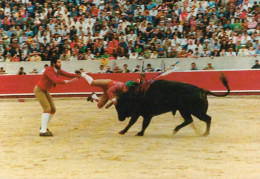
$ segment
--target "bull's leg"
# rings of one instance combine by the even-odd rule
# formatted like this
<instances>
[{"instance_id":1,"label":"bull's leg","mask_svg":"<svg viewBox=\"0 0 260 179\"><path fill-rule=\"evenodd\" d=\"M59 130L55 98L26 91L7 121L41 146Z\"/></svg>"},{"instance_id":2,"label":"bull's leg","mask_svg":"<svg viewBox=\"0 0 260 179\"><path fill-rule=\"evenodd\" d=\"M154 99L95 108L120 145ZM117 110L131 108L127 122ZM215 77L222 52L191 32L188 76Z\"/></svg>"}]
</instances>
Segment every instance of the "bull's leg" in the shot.
<instances>
[{"instance_id":1,"label":"bull's leg","mask_svg":"<svg viewBox=\"0 0 260 179\"><path fill-rule=\"evenodd\" d=\"M195 116L199 119L207 123L205 124L207 125L205 133L202 135L207 136L208 136L210 131L211 121L211 117L206 114L200 115L202 114L195 115L194 113L194 117Z\"/></svg>"},{"instance_id":2,"label":"bull's leg","mask_svg":"<svg viewBox=\"0 0 260 179\"><path fill-rule=\"evenodd\" d=\"M204 136L208 136L210 131L211 121L211 117L207 115L206 116L205 121L207 125L207 127L205 133L203 134Z\"/></svg>"},{"instance_id":3,"label":"bull's leg","mask_svg":"<svg viewBox=\"0 0 260 179\"><path fill-rule=\"evenodd\" d=\"M128 125L124 128L126 129L124 129L118 133L121 134L125 134L129 129L137 120L139 116L135 117L131 117L131 118Z\"/></svg>"},{"instance_id":4,"label":"bull's leg","mask_svg":"<svg viewBox=\"0 0 260 179\"><path fill-rule=\"evenodd\" d=\"M193 122L193 120L191 116L191 114L183 112L184 111L180 111L180 113L184 119L184 122L176 127L173 132L173 134L176 134L180 129Z\"/></svg>"},{"instance_id":5,"label":"bull's leg","mask_svg":"<svg viewBox=\"0 0 260 179\"><path fill-rule=\"evenodd\" d=\"M151 117L144 117L142 126L142 130L135 135L139 136L143 136L146 129L150 123L151 119Z\"/></svg>"}]
</instances>

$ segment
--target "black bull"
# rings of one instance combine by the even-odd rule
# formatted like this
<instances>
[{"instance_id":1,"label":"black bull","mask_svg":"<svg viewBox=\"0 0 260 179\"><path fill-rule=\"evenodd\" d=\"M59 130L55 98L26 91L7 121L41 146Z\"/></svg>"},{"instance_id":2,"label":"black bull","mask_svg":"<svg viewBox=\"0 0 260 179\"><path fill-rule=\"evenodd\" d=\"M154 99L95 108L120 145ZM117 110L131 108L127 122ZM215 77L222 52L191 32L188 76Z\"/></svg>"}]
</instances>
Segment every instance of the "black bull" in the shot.
<instances>
[{"instance_id":1,"label":"black bull","mask_svg":"<svg viewBox=\"0 0 260 179\"><path fill-rule=\"evenodd\" d=\"M208 104L207 95L210 94L216 96L224 96L228 95L230 91L227 80L223 74L220 78L223 84L227 88L227 92L225 94L219 95L213 93L208 90L203 89L190 84L172 81L162 80L157 80L153 82L146 82L136 87L131 88L128 92L123 94L119 96L118 102L116 106L118 117L120 121L124 121L127 117L131 117L130 121L126 128L119 132L121 134L125 134L129 129L137 120L141 116L143 117L143 121L142 130L136 135L143 136L146 128L147 128L153 116L165 113L171 111L174 115L178 109L180 113L183 118L184 118L184 122L179 125L174 129L173 133L175 133L185 126L193 122L192 115L205 122L207 126L204 135L206 136L209 134L211 122L211 117L207 114Z\"/></svg>"}]
</instances>

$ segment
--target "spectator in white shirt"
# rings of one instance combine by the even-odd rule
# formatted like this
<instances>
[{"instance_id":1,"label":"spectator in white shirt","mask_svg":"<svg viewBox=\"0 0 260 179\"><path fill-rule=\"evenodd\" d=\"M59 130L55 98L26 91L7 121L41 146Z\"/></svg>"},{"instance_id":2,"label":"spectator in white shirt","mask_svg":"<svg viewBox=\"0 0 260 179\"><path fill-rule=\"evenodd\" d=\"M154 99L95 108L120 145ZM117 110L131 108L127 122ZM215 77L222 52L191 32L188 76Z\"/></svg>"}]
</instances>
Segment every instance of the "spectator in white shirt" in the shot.
<instances>
[{"instance_id":1,"label":"spectator in white shirt","mask_svg":"<svg viewBox=\"0 0 260 179\"><path fill-rule=\"evenodd\" d=\"M129 60L130 59L136 60L138 57L138 52L133 51L129 56Z\"/></svg>"},{"instance_id":2,"label":"spectator in white shirt","mask_svg":"<svg viewBox=\"0 0 260 179\"><path fill-rule=\"evenodd\" d=\"M242 45L242 47L239 51L237 56L244 57L248 56L248 50L247 50L245 45Z\"/></svg>"},{"instance_id":3,"label":"spectator in white shirt","mask_svg":"<svg viewBox=\"0 0 260 179\"><path fill-rule=\"evenodd\" d=\"M238 55L235 54L237 53L233 51L233 48L229 48L228 51L227 53L226 51L226 56L230 57L234 57Z\"/></svg>"},{"instance_id":4,"label":"spectator in white shirt","mask_svg":"<svg viewBox=\"0 0 260 179\"><path fill-rule=\"evenodd\" d=\"M136 41L136 39L137 35L133 33L135 32L132 30L131 29L130 34L127 35L127 41L133 40L131 41Z\"/></svg>"},{"instance_id":5,"label":"spectator in white shirt","mask_svg":"<svg viewBox=\"0 0 260 179\"><path fill-rule=\"evenodd\" d=\"M101 32L100 30L100 35L103 37L105 37L108 32L107 27L105 26L103 26Z\"/></svg>"},{"instance_id":6,"label":"spectator in white shirt","mask_svg":"<svg viewBox=\"0 0 260 179\"><path fill-rule=\"evenodd\" d=\"M70 58L70 61L77 61L78 59L78 57L74 52Z\"/></svg>"},{"instance_id":7,"label":"spectator in white shirt","mask_svg":"<svg viewBox=\"0 0 260 179\"><path fill-rule=\"evenodd\" d=\"M48 25L47 25L52 32L55 28L55 24L54 24L52 19L51 18Z\"/></svg>"},{"instance_id":8,"label":"spectator in white shirt","mask_svg":"<svg viewBox=\"0 0 260 179\"><path fill-rule=\"evenodd\" d=\"M158 12L158 10L154 7L153 6L151 11L150 9L150 16L155 17L156 17L156 16Z\"/></svg>"},{"instance_id":9,"label":"spectator in white shirt","mask_svg":"<svg viewBox=\"0 0 260 179\"><path fill-rule=\"evenodd\" d=\"M150 59L155 59L159 56L158 55L157 51L153 51L150 56Z\"/></svg>"},{"instance_id":10,"label":"spectator in white shirt","mask_svg":"<svg viewBox=\"0 0 260 179\"><path fill-rule=\"evenodd\" d=\"M196 46L192 40L190 40L188 45L187 46L187 51L192 50L194 53L195 49L196 47L197 49L197 44Z\"/></svg>"},{"instance_id":11,"label":"spectator in white shirt","mask_svg":"<svg viewBox=\"0 0 260 179\"><path fill-rule=\"evenodd\" d=\"M22 0L23 5L24 4L28 4L29 2L29 0Z\"/></svg>"},{"instance_id":12,"label":"spectator in white shirt","mask_svg":"<svg viewBox=\"0 0 260 179\"><path fill-rule=\"evenodd\" d=\"M122 29L127 29L125 28L129 25L131 25L129 21L126 20L126 18L123 18L122 27Z\"/></svg>"},{"instance_id":13,"label":"spectator in white shirt","mask_svg":"<svg viewBox=\"0 0 260 179\"><path fill-rule=\"evenodd\" d=\"M85 27L86 25L82 18L80 18L80 19L77 23L76 21L76 26L77 30L81 25L81 27ZM91 26L92 29L93 25L93 23ZM88 26L87 25L87 27L88 27Z\"/></svg>"},{"instance_id":14,"label":"spectator in white shirt","mask_svg":"<svg viewBox=\"0 0 260 179\"><path fill-rule=\"evenodd\" d=\"M90 50L89 50L86 55L86 60L94 60L94 54L92 54Z\"/></svg>"},{"instance_id":15,"label":"spectator in white shirt","mask_svg":"<svg viewBox=\"0 0 260 179\"><path fill-rule=\"evenodd\" d=\"M142 10L138 5L135 11L134 9L134 16L137 17L140 11L141 14L142 12Z\"/></svg>"},{"instance_id":16,"label":"spectator in white shirt","mask_svg":"<svg viewBox=\"0 0 260 179\"><path fill-rule=\"evenodd\" d=\"M40 39L39 37L39 42L41 43L45 43L44 42L45 37L47 39L47 43L50 43L50 37L48 36L46 30L43 34L43 37L42 35Z\"/></svg>"},{"instance_id":17,"label":"spectator in white shirt","mask_svg":"<svg viewBox=\"0 0 260 179\"><path fill-rule=\"evenodd\" d=\"M59 16L59 14L62 14L61 7L57 7L59 8L55 11L54 16L55 17Z\"/></svg>"},{"instance_id":18,"label":"spectator in white shirt","mask_svg":"<svg viewBox=\"0 0 260 179\"><path fill-rule=\"evenodd\" d=\"M248 35L247 31L242 37L241 43L244 44L248 43L246 42L253 39Z\"/></svg>"},{"instance_id":19,"label":"spectator in white shirt","mask_svg":"<svg viewBox=\"0 0 260 179\"><path fill-rule=\"evenodd\" d=\"M60 4L61 11L64 12L66 10L64 9L68 9L67 8L65 4L65 2L61 1Z\"/></svg>"},{"instance_id":20,"label":"spectator in white shirt","mask_svg":"<svg viewBox=\"0 0 260 179\"><path fill-rule=\"evenodd\" d=\"M67 26L66 24L63 29L62 27L61 34L61 36L68 36L66 35L70 33L70 31Z\"/></svg>"},{"instance_id":21,"label":"spectator in white shirt","mask_svg":"<svg viewBox=\"0 0 260 179\"><path fill-rule=\"evenodd\" d=\"M52 34L57 34L61 35L62 33L62 32L57 25L56 25L54 29L53 31L52 29Z\"/></svg>"},{"instance_id":22,"label":"spectator in white shirt","mask_svg":"<svg viewBox=\"0 0 260 179\"><path fill-rule=\"evenodd\" d=\"M6 2L6 7L4 9L4 14L6 15L10 15L11 13L11 9L9 4L7 3Z\"/></svg>"},{"instance_id":23,"label":"spectator in white shirt","mask_svg":"<svg viewBox=\"0 0 260 179\"><path fill-rule=\"evenodd\" d=\"M248 54L248 56L257 56L256 53L256 51L252 48L254 47L249 47Z\"/></svg>"},{"instance_id":24,"label":"spectator in white shirt","mask_svg":"<svg viewBox=\"0 0 260 179\"><path fill-rule=\"evenodd\" d=\"M99 67L98 73L106 73L106 70L104 69L104 65L101 64Z\"/></svg>"}]
</instances>

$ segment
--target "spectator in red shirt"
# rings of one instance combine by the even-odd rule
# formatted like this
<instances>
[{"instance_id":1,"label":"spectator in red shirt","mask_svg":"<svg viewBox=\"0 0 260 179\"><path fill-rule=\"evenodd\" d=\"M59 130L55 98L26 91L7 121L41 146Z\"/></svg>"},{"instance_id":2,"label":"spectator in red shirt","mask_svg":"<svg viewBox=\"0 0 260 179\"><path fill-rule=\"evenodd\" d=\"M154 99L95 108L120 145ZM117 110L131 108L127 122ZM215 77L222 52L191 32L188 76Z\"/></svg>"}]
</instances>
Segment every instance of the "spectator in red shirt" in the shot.
<instances>
[{"instance_id":1,"label":"spectator in red shirt","mask_svg":"<svg viewBox=\"0 0 260 179\"><path fill-rule=\"evenodd\" d=\"M53 58L52 60L51 58L51 66L47 67L45 71L40 79L34 89L34 93L36 97L39 101L41 106L43 109L42 117L41 121L40 136L53 136L52 132L50 132L47 128L49 122L52 118L54 114L56 111L55 105L50 94L49 95L49 90L57 84L67 84L75 82L80 76L80 74L72 74L61 70L61 60L57 58ZM74 78L70 80L64 80L59 78L59 75L71 78Z\"/></svg>"},{"instance_id":2,"label":"spectator in red shirt","mask_svg":"<svg viewBox=\"0 0 260 179\"><path fill-rule=\"evenodd\" d=\"M14 54L14 55L11 59L12 62L19 62L20 60L20 58L16 55L18 54Z\"/></svg>"},{"instance_id":3,"label":"spectator in red shirt","mask_svg":"<svg viewBox=\"0 0 260 179\"><path fill-rule=\"evenodd\" d=\"M184 9L182 13L180 15L179 20L182 21L188 20L189 16L189 12L188 14L186 9Z\"/></svg>"},{"instance_id":4,"label":"spectator in red shirt","mask_svg":"<svg viewBox=\"0 0 260 179\"><path fill-rule=\"evenodd\" d=\"M97 5L96 7L94 3L91 9L91 11L94 16L98 16L99 10L97 7Z\"/></svg>"},{"instance_id":5,"label":"spectator in red shirt","mask_svg":"<svg viewBox=\"0 0 260 179\"><path fill-rule=\"evenodd\" d=\"M73 49L74 49L75 45L78 45L77 41L75 41L77 40L73 38L71 43L70 44L70 48Z\"/></svg>"},{"instance_id":6,"label":"spectator in red shirt","mask_svg":"<svg viewBox=\"0 0 260 179\"><path fill-rule=\"evenodd\" d=\"M111 54L116 53L117 49L119 43L118 40L116 40L113 36L112 41L110 41L107 47L107 50L109 54Z\"/></svg>"}]
</instances>

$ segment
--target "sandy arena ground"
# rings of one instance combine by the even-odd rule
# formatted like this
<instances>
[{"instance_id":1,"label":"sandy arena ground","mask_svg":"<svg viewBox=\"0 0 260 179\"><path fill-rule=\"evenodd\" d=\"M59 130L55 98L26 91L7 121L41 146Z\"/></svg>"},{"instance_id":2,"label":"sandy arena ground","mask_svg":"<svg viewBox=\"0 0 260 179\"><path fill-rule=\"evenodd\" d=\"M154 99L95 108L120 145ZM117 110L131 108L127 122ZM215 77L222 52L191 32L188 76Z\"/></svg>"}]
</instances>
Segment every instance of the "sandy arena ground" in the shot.
<instances>
[{"instance_id":1,"label":"sandy arena ground","mask_svg":"<svg viewBox=\"0 0 260 179\"><path fill-rule=\"evenodd\" d=\"M144 136L140 137L134 136L141 128L141 119L123 136L117 133L127 125L129 120L119 123L114 106L107 110L98 110L95 105L82 98L78 99L67 98L63 99L54 99L57 107L57 112L49 127L55 136L51 138L38 137L40 123L41 109L37 101L32 99L26 99L24 103L16 100L0 100L0 178L6 178L10 179L21 178L35 179L40 178L56 178L61 179L65 178L132 179L140 179L153 178L157 179L180 178L223 178L260 179L260 96L254 96L250 97L229 97L223 98L209 97L209 110L208 114L212 116L211 134L207 137L201 136L205 129L205 123L194 118L194 125L197 131L190 125L182 129L176 135L172 135L172 129L183 121L178 112L174 118L170 113L154 117Z\"/></svg>"}]
</instances>

